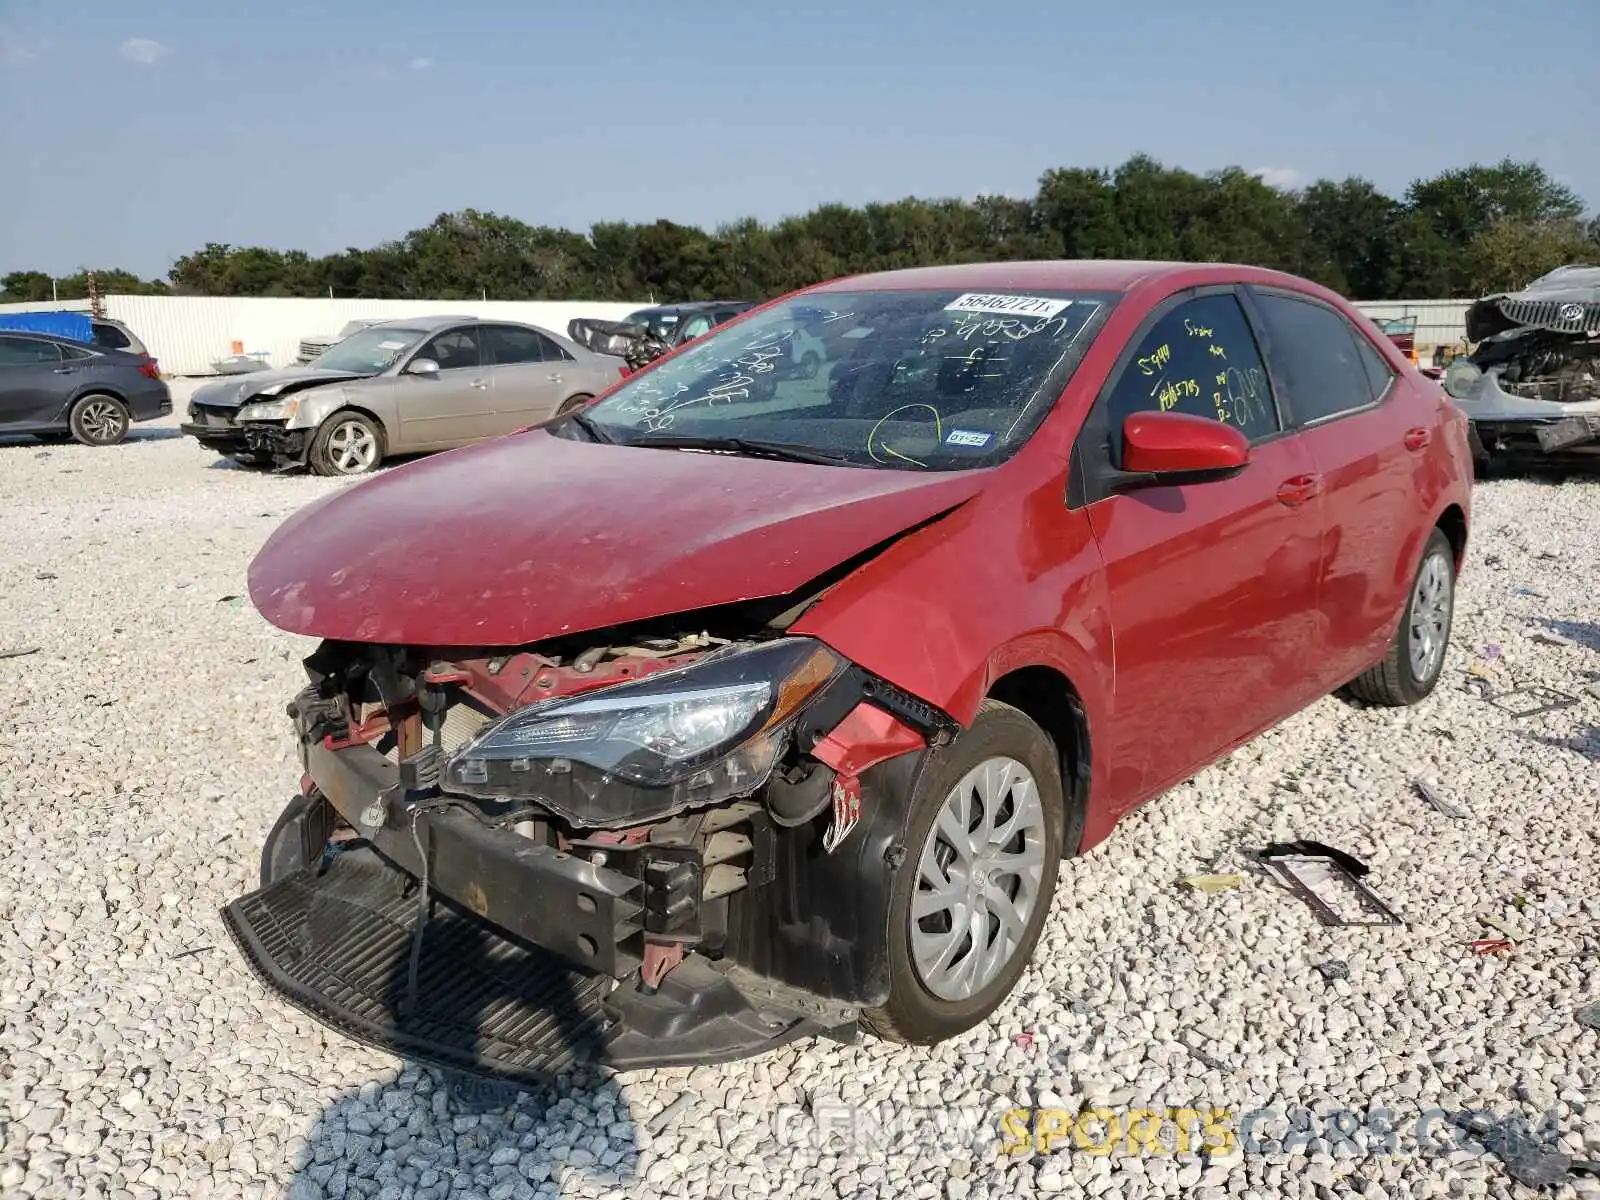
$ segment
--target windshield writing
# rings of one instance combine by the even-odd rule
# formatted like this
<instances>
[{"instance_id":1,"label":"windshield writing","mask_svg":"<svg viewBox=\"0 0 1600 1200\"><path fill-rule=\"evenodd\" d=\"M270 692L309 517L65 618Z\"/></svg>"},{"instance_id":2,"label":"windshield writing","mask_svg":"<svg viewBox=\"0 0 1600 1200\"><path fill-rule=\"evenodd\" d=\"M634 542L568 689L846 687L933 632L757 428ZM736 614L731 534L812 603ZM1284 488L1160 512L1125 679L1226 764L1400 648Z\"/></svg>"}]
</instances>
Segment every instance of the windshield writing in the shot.
<instances>
[{"instance_id":1,"label":"windshield writing","mask_svg":"<svg viewBox=\"0 0 1600 1200\"><path fill-rule=\"evenodd\" d=\"M810 448L854 466L906 469L957 469L997 462L1026 440L1046 413L1116 297L1098 294L1005 295L918 291L802 296L710 335L679 354L641 373L586 413L614 441L639 443L656 438L734 438Z\"/></svg>"}]
</instances>

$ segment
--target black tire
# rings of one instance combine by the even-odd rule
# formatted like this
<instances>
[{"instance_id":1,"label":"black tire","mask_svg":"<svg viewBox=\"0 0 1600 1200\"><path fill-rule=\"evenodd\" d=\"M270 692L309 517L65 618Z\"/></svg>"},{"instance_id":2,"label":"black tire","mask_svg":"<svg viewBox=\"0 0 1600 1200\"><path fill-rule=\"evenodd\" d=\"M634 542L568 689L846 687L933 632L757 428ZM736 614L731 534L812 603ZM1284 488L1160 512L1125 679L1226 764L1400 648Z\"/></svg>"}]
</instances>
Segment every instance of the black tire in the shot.
<instances>
[{"instance_id":1,"label":"black tire","mask_svg":"<svg viewBox=\"0 0 1600 1200\"><path fill-rule=\"evenodd\" d=\"M1351 682L1345 689L1346 695L1364 703L1388 707L1408 706L1418 703L1433 691L1442 673L1452 625L1455 582L1455 560L1453 548L1443 531L1435 528L1425 544L1399 626L1384 659ZM1443 641L1435 660L1419 674L1414 662L1413 651L1418 642L1413 614L1419 600L1419 583L1431 564L1441 560L1447 586L1442 628L1437 635Z\"/></svg>"},{"instance_id":2,"label":"black tire","mask_svg":"<svg viewBox=\"0 0 1600 1200\"><path fill-rule=\"evenodd\" d=\"M594 397L589 394L579 394L566 399L556 412L556 416L563 416L579 409L588 404Z\"/></svg>"},{"instance_id":3,"label":"black tire","mask_svg":"<svg viewBox=\"0 0 1600 1200\"><path fill-rule=\"evenodd\" d=\"M325 420L314 435L308 454L308 464L312 472L318 475L344 477L360 475L375 469L383 460L386 448L383 430L372 418L354 410L340 410ZM371 454L364 452L354 458L343 450L340 439L348 435L353 438L357 429L371 441Z\"/></svg>"},{"instance_id":4,"label":"black tire","mask_svg":"<svg viewBox=\"0 0 1600 1200\"><path fill-rule=\"evenodd\" d=\"M130 423L128 410L117 397L104 393L90 393L80 397L73 404L69 417L72 438L82 444L92 446L108 446L120 443L126 436Z\"/></svg>"},{"instance_id":5,"label":"black tire","mask_svg":"<svg viewBox=\"0 0 1600 1200\"><path fill-rule=\"evenodd\" d=\"M904 863L896 873L887 919L891 993L884 1006L862 1012L862 1024L882 1039L904 1043L931 1044L951 1038L986 1020L1012 991L1031 958L1051 906L1062 851L1064 805L1057 750L1047 735L1021 711L994 700L985 700L971 729L959 736L948 749L936 753L919 776L908 809ZM921 859L942 809L967 774L985 760L1004 757L1024 765L1032 776L1042 811L1042 865L1033 904L1022 933L998 974L983 988L962 999L944 999L929 989L916 965L912 945L911 904L919 888ZM957 952L954 962L966 956Z\"/></svg>"}]
</instances>

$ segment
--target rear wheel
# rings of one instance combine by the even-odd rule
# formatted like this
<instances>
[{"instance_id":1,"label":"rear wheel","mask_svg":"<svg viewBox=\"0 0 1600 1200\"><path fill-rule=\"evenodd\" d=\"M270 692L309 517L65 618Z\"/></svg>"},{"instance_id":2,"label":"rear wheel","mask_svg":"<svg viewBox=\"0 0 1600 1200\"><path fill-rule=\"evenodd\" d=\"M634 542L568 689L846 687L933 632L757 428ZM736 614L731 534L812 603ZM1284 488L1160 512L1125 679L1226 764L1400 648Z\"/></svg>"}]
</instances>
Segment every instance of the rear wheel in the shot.
<instances>
[{"instance_id":1,"label":"rear wheel","mask_svg":"<svg viewBox=\"0 0 1600 1200\"><path fill-rule=\"evenodd\" d=\"M373 420L358 412L346 410L334 414L323 423L313 439L308 456L310 468L316 474L326 476L353 476L371 471L381 462L384 454L384 443L382 431Z\"/></svg>"},{"instance_id":2,"label":"rear wheel","mask_svg":"<svg viewBox=\"0 0 1600 1200\"><path fill-rule=\"evenodd\" d=\"M1020 710L992 700L985 702L973 727L932 760L918 781L910 806L905 840L908 856L894 883L888 918L891 996L883 1007L863 1013L863 1023L879 1036L894 1041L929 1044L950 1038L984 1021L1008 996L1032 956L1050 907L1062 852L1064 803L1057 754L1048 736Z\"/></svg>"},{"instance_id":3,"label":"rear wheel","mask_svg":"<svg viewBox=\"0 0 1600 1200\"><path fill-rule=\"evenodd\" d=\"M568 398L557 411L556 416L563 416L584 407L594 398L590 394L580 394Z\"/></svg>"},{"instance_id":4,"label":"rear wheel","mask_svg":"<svg viewBox=\"0 0 1600 1200\"><path fill-rule=\"evenodd\" d=\"M104 394L90 394L81 397L74 403L69 418L72 437L80 443L93 446L109 446L121 442L126 435L129 425L128 411L116 397Z\"/></svg>"},{"instance_id":5,"label":"rear wheel","mask_svg":"<svg viewBox=\"0 0 1600 1200\"><path fill-rule=\"evenodd\" d=\"M1350 683L1346 690L1354 698L1374 705L1403 706L1418 703L1434 690L1442 671L1452 625L1455 578L1454 550L1443 531L1435 528L1426 542L1407 605L1385 659Z\"/></svg>"}]
</instances>

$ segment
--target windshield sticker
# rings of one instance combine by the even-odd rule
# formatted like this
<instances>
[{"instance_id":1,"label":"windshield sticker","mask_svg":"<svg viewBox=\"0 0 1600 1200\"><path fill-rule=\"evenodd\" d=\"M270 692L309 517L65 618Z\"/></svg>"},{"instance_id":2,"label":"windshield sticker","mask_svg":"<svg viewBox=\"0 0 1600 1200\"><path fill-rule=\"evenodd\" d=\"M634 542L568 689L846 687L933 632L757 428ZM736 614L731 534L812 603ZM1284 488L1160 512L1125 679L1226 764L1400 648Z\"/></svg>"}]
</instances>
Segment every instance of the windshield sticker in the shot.
<instances>
[{"instance_id":1,"label":"windshield sticker","mask_svg":"<svg viewBox=\"0 0 1600 1200\"><path fill-rule=\"evenodd\" d=\"M404 349L407 343L403 341L384 341L379 344L379 349L388 350L397 350Z\"/></svg>"},{"instance_id":2,"label":"windshield sticker","mask_svg":"<svg viewBox=\"0 0 1600 1200\"><path fill-rule=\"evenodd\" d=\"M946 445L979 448L987 446L994 435L990 432L961 429L952 429L944 440Z\"/></svg>"},{"instance_id":3,"label":"windshield sticker","mask_svg":"<svg viewBox=\"0 0 1600 1200\"><path fill-rule=\"evenodd\" d=\"M960 296L944 307L946 311L993 313L1049 318L1057 315L1071 305L1070 300L1018 295L967 293Z\"/></svg>"}]
</instances>

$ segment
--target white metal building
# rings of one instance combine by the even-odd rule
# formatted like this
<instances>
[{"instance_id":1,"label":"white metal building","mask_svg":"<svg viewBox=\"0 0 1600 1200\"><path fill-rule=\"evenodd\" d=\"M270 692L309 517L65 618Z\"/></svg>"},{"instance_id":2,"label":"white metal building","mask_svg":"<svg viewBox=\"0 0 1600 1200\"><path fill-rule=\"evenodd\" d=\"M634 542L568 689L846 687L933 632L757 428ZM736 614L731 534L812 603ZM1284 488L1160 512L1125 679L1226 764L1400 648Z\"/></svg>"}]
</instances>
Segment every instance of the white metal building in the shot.
<instances>
[{"instance_id":1,"label":"white metal building","mask_svg":"<svg viewBox=\"0 0 1600 1200\"><path fill-rule=\"evenodd\" d=\"M202 375L214 373L213 363L237 353L256 356L272 367L294 364L301 339L330 339L346 322L358 318L390 319L418 315L459 314L526 322L564 335L568 320L581 316L616 320L648 303L541 301L431 301L287 298L141 296L112 295L105 297L105 315L124 322L144 341L168 375ZM1435 345L1454 345L1464 339L1468 300L1419 300L1409 301L1359 302L1358 307L1377 320L1417 315L1416 340L1417 351L1426 360ZM0 312L59 310L87 311L85 300L0 305Z\"/></svg>"},{"instance_id":2,"label":"white metal building","mask_svg":"<svg viewBox=\"0 0 1600 1200\"><path fill-rule=\"evenodd\" d=\"M104 297L104 315L123 322L144 342L167 375L202 375L214 373L213 363L237 353L256 356L273 368L294 364L302 338L330 340L346 322L358 318L392 319L408 316L458 314L524 322L564 335L568 321L577 316L617 320L646 305L642 303L469 301L333 300L300 298L186 297L111 295ZM0 304L0 312L45 311L88 311L87 300Z\"/></svg>"}]
</instances>

